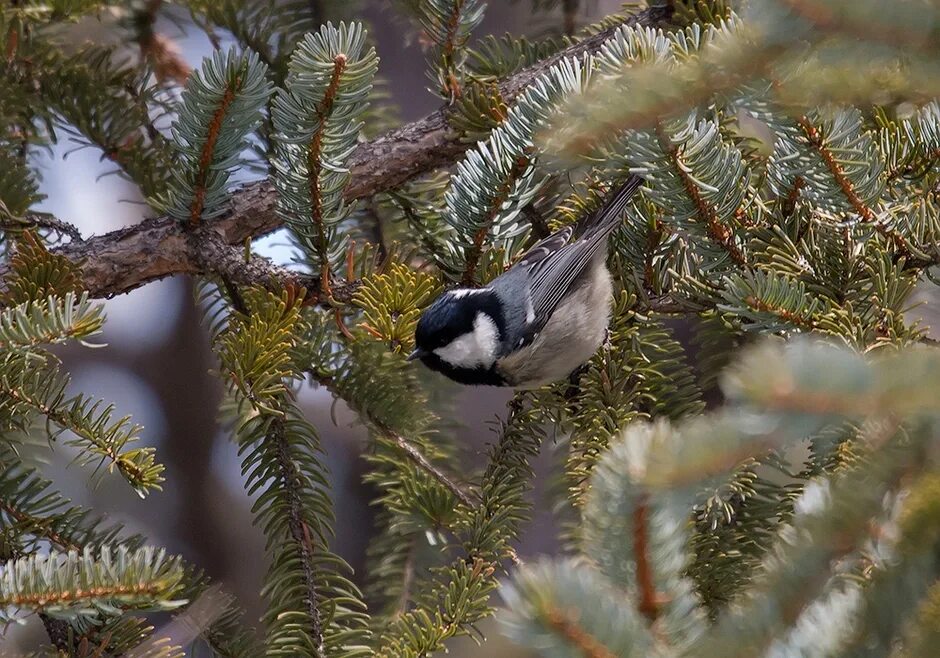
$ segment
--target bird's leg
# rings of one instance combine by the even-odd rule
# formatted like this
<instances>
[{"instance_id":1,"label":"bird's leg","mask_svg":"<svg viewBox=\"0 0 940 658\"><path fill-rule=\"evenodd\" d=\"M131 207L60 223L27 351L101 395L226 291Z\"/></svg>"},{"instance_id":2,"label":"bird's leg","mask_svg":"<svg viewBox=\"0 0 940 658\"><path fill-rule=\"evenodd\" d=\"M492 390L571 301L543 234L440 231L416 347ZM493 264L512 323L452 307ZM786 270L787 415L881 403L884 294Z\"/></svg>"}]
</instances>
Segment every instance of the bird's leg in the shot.
<instances>
[{"instance_id":1,"label":"bird's leg","mask_svg":"<svg viewBox=\"0 0 940 658\"><path fill-rule=\"evenodd\" d=\"M580 379L587 371L589 367L589 363L585 363L574 370L568 377L568 387L566 388L564 396L566 400L570 402L576 398L580 390Z\"/></svg>"},{"instance_id":2,"label":"bird's leg","mask_svg":"<svg viewBox=\"0 0 940 658\"><path fill-rule=\"evenodd\" d=\"M589 362L583 364L574 370L568 377L569 385L574 386L578 386L580 382L581 377L586 373L589 367Z\"/></svg>"}]
</instances>

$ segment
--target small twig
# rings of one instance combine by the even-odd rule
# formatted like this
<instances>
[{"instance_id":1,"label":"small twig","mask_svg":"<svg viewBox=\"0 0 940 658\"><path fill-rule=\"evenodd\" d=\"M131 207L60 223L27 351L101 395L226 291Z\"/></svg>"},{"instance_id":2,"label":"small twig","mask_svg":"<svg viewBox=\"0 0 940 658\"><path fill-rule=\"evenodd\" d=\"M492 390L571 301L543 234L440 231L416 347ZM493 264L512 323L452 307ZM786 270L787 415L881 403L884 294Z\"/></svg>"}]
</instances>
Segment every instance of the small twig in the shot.
<instances>
[{"instance_id":1,"label":"small twig","mask_svg":"<svg viewBox=\"0 0 940 658\"><path fill-rule=\"evenodd\" d=\"M428 460L417 448L401 435L387 428L381 428L382 433L393 441L412 462L452 492L462 503L471 508L475 507L477 503L472 495L465 490L446 474Z\"/></svg>"},{"instance_id":2,"label":"small twig","mask_svg":"<svg viewBox=\"0 0 940 658\"><path fill-rule=\"evenodd\" d=\"M484 250L484 242L497 216L517 181L527 169L530 163L530 158L526 155L520 155L511 167L507 177L494 196L493 200L488 209L488 213L484 224L475 233L473 242L468 251L465 267L461 281L463 285L473 285L477 268Z\"/></svg>"},{"instance_id":3,"label":"small twig","mask_svg":"<svg viewBox=\"0 0 940 658\"><path fill-rule=\"evenodd\" d=\"M658 616L658 601L652 569L648 533L649 494L642 494L636 504L633 515L633 547L636 564L636 572L637 584L640 595L638 609L650 622L654 622Z\"/></svg>"},{"instance_id":4,"label":"small twig","mask_svg":"<svg viewBox=\"0 0 940 658\"><path fill-rule=\"evenodd\" d=\"M797 119L797 123L803 131L807 141L819 154L851 206L866 223L872 226L895 246L901 256L910 254L910 250L904 238L895 231L880 222L877 215L864 201L860 196L840 163L826 143L822 134L805 114Z\"/></svg>"},{"instance_id":5,"label":"small twig","mask_svg":"<svg viewBox=\"0 0 940 658\"><path fill-rule=\"evenodd\" d=\"M44 229L50 230L60 234L68 236L73 242L81 242L83 239L81 234L75 226L46 213L28 213L20 220L12 219L4 219L0 220L0 229L5 230L13 230L33 228Z\"/></svg>"},{"instance_id":6,"label":"small twig","mask_svg":"<svg viewBox=\"0 0 940 658\"><path fill-rule=\"evenodd\" d=\"M384 437L390 440L417 466L449 490L463 503L471 509L476 507L478 502L474 496L459 485L449 476L433 464L422 454L418 448L397 432L375 419L371 420ZM316 382L342 399L355 411L359 411L351 400L342 396L337 390L332 379L312 370L308 370L310 374Z\"/></svg>"},{"instance_id":7,"label":"small twig","mask_svg":"<svg viewBox=\"0 0 940 658\"><path fill-rule=\"evenodd\" d=\"M311 221L317 232L316 249L321 265L321 273L320 286L322 291L328 298L332 298L330 285L332 276L329 260L329 241L327 237L320 185L321 160L323 140L327 118L331 115L336 97L340 89L340 83L347 64L347 56L341 53L334 57L332 75L321 103L314 109L320 120L320 127L314 135L307 150L308 192L311 204Z\"/></svg>"},{"instance_id":8,"label":"small twig","mask_svg":"<svg viewBox=\"0 0 940 658\"><path fill-rule=\"evenodd\" d=\"M732 230L722 222L714 206L703 197L698 184L690 174L688 168L683 161L679 147L673 145L670 139L663 129L661 123L657 123L656 132L659 138L661 148L669 156L672 161L674 171L682 183L688 195L697 209L698 218L705 227L707 235L724 249L735 263L742 266L747 266L746 256L735 243L734 234Z\"/></svg>"},{"instance_id":9,"label":"small twig","mask_svg":"<svg viewBox=\"0 0 940 658\"><path fill-rule=\"evenodd\" d=\"M40 536L65 551L80 551L81 547L71 542L68 538L52 530L52 519L37 517L20 510L11 502L0 499L0 509L20 525L25 526L26 532L35 536Z\"/></svg>"},{"instance_id":10,"label":"small twig","mask_svg":"<svg viewBox=\"0 0 940 658\"><path fill-rule=\"evenodd\" d=\"M615 655L578 623L582 611L574 609L562 610L552 606L545 610L545 614L548 625L560 634L586 658L615 658Z\"/></svg>"},{"instance_id":11,"label":"small twig","mask_svg":"<svg viewBox=\"0 0 940 658\"><path fill-rule=\"evenodd\" d=\"M207 137L200 154L196 179L194 186L193 201L190 210L190 222L194 225L200 221L207 189L206 187L216 143L220 134L229 107L235 98L235 91L240 85L240 81L237 77L225 90L224 94L210 121L207 132Z\"/></svg>"},{"instance_id":12,"label":"small twig","mask_svg":"<svg viewBox=\"0 0 940 658\"><path fill-rule=\"evenodd\" d=\"M287 499L288 526L291 538L298 548L303 575L305 595L306 612L310 620L310 635L316 644L319 654L323 656L323 629L321 615L319 608L319 598L316 588L317 570L314 557L315 551L309 529L303 518L303 501L299 491L304 477L299 471L289 452L288 442L283 432L283 421L276 419L272 425L272 430L266 439L272 442Z\"/></svg>"},{"instance_id":13,"label":"small twig","mask_svg":"<svg viewBox=\"0 0 940 658\"><path fill-rule=\"evenodd\" d=\"M781 306L774 305L752 295L749 295L742 300L748 305L758 311L771 314L791 324L810 331L818 328L818 322L810 315L803 315L789 310Z\"/></svg>"}]
</instances>

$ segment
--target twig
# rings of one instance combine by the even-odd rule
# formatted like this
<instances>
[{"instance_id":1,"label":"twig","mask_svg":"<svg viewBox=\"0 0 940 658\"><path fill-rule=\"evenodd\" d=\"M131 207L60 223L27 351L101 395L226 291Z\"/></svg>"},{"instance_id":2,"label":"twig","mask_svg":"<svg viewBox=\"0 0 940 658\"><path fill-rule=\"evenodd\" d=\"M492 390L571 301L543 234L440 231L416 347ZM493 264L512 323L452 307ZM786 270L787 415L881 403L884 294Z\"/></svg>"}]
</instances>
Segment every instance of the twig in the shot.
<instances>
[{"instance_id":1,"label":"twig","mask_svg":"<svg viewBox=\"0 0 940 658\"><path fill-rule=\"evenodd\" d=\"M318 595L316 589L316 568L314 562L314 549L309 530L303 518L303 502L298 490L304 478L289 454L288 444L283 432L283 420L277 418L272 424L272 430L267 439L272 441L288 504L288 524L291 538L298 548L303 575L305 595L306 613L310 619L311 626L310 630L311 638L317 645L319 655L323 655L323 632L321 616L318 605Z\"/></svg>"},{"instance_id":2,"label":"twig","mask_svg":"<svg viewBox=\"0 0 940 658\"><path fill-rule=\"evenodd\" d=\"M553 606L547 606L544 612L548 625L561 635L586 658L615 658L615 655L578 623L581 611L573 609L563 610Z\"/></svg>"},{"instance_id":3,"label":"twig","mask_svg":"<svg viewBox=\"0 0 940 658\"><path fill-rule=\"evenodd\" d=\"M383 434L394 442L412 462L435 479L449 490L463 503L470 508L474 508L478 504L472 496L446 474L430 462L417 448L401 435L387 428L382 428Z\"/></svg>"},{"instance_id":4,"label":"twig","mask_svg":"<svg viewBox=\"0 0 940 658\"><path fill-rule=\"evenodd\" d=\"M329 243L322 204L322 192L320 188L321 160L323 140L328 118L332 113L333 107L347 63L347 56L341 53L334 56L332 77L321 102L315 111L320 121L319 127L312 139L307 151L308 188L311 204L311 221L316 230L316 250L321 266L321 273L320 285L323 292L330 297L331 274L329 256Z\"/></svg>"},{"instance_id":5,"label":"twig","mask_svg":"<svg viewBox=\"0 0 940 658\"><path fill-rule=\"evenodd\" d=\"M79 242L83 240L82 236L78 229L73 225L46 213L29 213L24 216L23 221L9 220L4 220L0 228L7 230L14 230L17 228L35 228L52 230L62 235L66 235L74 242Z\"/></svg>"},{"instance_id":6,"label":"twig","mask_svg":"<svg viewBox=\"0 0 940 658\"><path fill-rule=\"evenodd\" d=\"M722 247L736 264L746 267L747 263L745 255L735 243L733 231L721 221L714 206L703 197L698 184L690 174L688 168L682 160L680 149L672 144L670 139L662 128L662 123L657 123L656 132L659 138L661 148L671 159L674 171L681 181L688 195L697 209L698 219L704 224L708 236Z\"/></svg>"},{"instance_id":7,"label":"twig","mask_svg":"<svg viewBox=\"0 0 940 658\"><path fill-rule=\"evenodd\" d=\"M910 250L904 238L895 231L881 223L875 213L864 201L860 196L842 166L825 141L822 134L805 114L797 119L797 123L803 131L807 141L819 154L851 206L866 223L871 225L891 242L902 256L910 254Z\"/></svg>"},{"instance_id":8,"label":"twig","mask_svg":"<svg viewBox=\"0 0 940 658\"><path fill-rule=\"evenodd\" d=\"M413 463L448 489L463 503L472 509L476 507L479 501L474 496L459 485L448 475L429 461L419 449L397 432L373 417L371 420L382 435L393 442L405 455ZM326 377L315 371L307 371L316 382L346 402L354 411L361 412L352 400L342 395L330 377Z\"/></svg>"},{"instance_id":9,"label":"twig","mask_svg":"<svg viewBox=\"0 0 940 658\"><path fill-rule=\"evenodd\" d=\"M648 494L643 494L637 502L633 515L633 546L636 565L636 575L640 598L638 609L650 622L654 622L658 615L658 597L656 591L652 568L648 532L649 498Z\"/></svg>"}]
</instances>

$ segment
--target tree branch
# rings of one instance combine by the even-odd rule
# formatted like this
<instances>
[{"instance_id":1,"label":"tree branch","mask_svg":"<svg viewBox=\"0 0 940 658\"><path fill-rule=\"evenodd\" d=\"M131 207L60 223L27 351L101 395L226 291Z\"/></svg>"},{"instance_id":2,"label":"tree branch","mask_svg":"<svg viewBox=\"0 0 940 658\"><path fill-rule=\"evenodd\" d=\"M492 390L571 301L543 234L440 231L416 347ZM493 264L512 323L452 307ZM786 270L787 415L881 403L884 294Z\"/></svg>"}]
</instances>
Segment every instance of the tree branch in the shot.
<instances>
[{"instance_id":1,"label":"tree branch","mask_svg":"<svg viewBox=\"0 0 940 658\"><path fill-rule=\"evenodd\" d=\"M82 241L76 240L54 250L80 265L83 286L95 298L109 297L128 292L147 283L178 274L223 274L237 284L259 283L270 286L276 280L306 286L310 303L319 303L319 278L291 272L257 256L245 260L238 245L276 230L282 223L275 213L275 190L268 181L260 181L245 186L232 193L228 211L215 219L202 221L198 228L185 227L165 216L150 220ZM452 165L471 145L461 133L450 126L448 118L451 108L445 106L423 118L357 147L348 160L352 177L344 193L346 200L362 198L391 189L425 173ZM509 104L535 80L561 59L597 51L617 30L614 26L582 40L547 58L500 81L498 87L501 97ZM670 7L652 7L627 18L626 24L651 26L665 23L673 13ZM334 283L333 296L339 302L351 296L353 284ZM8 266L1 265L0 279L8 273Z\"/></svg>"},{"instance_id":2,"label":"tree branch","mask_svg":"<svg viewBox=\"0 0 940 658\"><path fill-rule=\"evenodd\" d=\"M466 491L445 473L440 469L434 466L417 448L401 435L383 426L382 431L404 453L407 458L449 490L454 496L470 509L474 509L478 504L473 495Z\"/></svg>"},{"instance_id":3,"label":"tree branch","mask_svg":"<svg viewBox=\"0 0 940 658\"><path fill-rule=\"evenodd\" d=\"M282 419L276 419L271 426L272 430L264 440L271 442L280 473L279 477L287 503L288 527L291 539L297 548L300 565L303 575L303 589L304 612L309 620L309 634L316 646L316 655L325 655L323 643L323 623L319 606L319 595L316 588L317 570L314 553L312 534L304 519L304 505L301 493L305 477L295 463L290 451L289 445L284 433L284 423Z\"/></svg>"}]
</instances>

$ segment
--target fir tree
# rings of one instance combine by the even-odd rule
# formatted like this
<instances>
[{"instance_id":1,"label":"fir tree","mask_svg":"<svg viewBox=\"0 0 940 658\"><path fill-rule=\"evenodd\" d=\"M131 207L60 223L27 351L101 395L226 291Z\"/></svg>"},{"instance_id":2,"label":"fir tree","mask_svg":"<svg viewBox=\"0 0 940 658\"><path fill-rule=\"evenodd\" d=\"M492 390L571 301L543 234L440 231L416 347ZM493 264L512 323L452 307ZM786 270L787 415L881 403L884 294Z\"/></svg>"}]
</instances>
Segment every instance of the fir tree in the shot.
<instances>
[{"instance_id":1,"label":"fir tree","mask_svg":"<svg viewBox=\"0 0 940 658\"><path fill-rule=\"evenodd\" d=\"M580 2L534 2L560 21L546 36L477 38L486 4L472 0L426 0L395 3L427 48L429 86L442 108L402 126L382 91L381 68L366 25L344 3L247 0L118 3L23 0L0 8L0 616L4 624L39 615L50 639L39 655L180 657L184 652L147 621L179 616L195 630L189 640L220 656L427 656L461 635L484 641L477 625L495 612L509 637L548 656L932 656L938 635L940 358L925 329L906 318L916 286L935 284L940 257L939 6L934 1L898 0L888 13L875 0L655 0L578 29ZM23 444L68 445L89 479L120 478L139 497L170 485L155 450L140 446L141 428L106 401L70 391L57 344L93 345L106 319L97 301L184 272L197 276L226 398L222 409L267 553L259 630L194 565L68 501ZM610 340L572 381L516 394L494 432L484 468L468 474L431 376L405 361L419 313L447 285L484 285L551 230L576 222L631 173L646 181L613 240L609 261L616 285ZM146 198L153 216L138 225L86 239L64 219L38 212L37 150L64 135L95 148ZM323 455L332 449L296 405L304 386L322 387L351 407L368 430L364 477L378 492L375 536L366 573L354 574L333 545L334 499ZM552 502L564 528L561 555L524 564L515 551L531 513L532 461L551 434L564 456ZM157 29L159 16L183 17L217 48L192 72ZM105 23L136 49L134 58L112 46L60 47L78 21ZM295 247L296 263L276 264L252 251L252 241L283 226Z\"/></svg>"}]
</instances>

